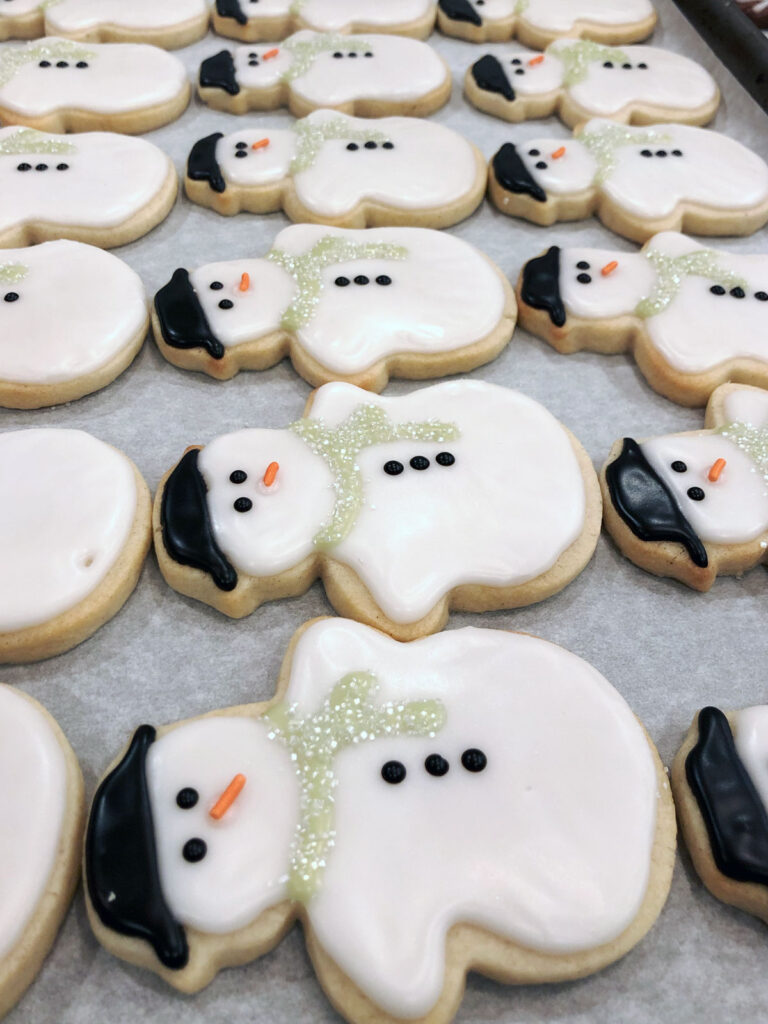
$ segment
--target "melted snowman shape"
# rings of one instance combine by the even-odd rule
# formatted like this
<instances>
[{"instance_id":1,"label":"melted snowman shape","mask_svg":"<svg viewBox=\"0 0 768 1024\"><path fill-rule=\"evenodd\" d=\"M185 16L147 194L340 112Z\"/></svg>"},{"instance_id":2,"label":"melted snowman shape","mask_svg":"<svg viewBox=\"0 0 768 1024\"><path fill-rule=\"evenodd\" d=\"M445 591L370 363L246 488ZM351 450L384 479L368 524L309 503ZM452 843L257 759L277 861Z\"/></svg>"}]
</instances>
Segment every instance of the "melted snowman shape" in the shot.
<instances>
[{"instance_id":1,"label":"melted snowman shape","mask_svg":"<svg viewBox=\"0 0 768 1024\"><path fill-rule=\"evenodd\" d=\"M614 514L606 516L606 527L637 564L661 575L670 575L699 590L708 590L718 573L740 573L765 560L768 537L768 391L726 383L712 394L706 420L711 429L692 433L668 435L638 443L630 437L616 443L604 471L604 497Z\"/></svg>"},{"instance_id":2,"label":"melted snowman shape","mask_svg":"<svg viewBox=\"0 0 768 1024\"><path fill-rule=\"evenodd\" d=\"M378 0L215 0L213 19L214 30L219 34L252 42L260 40L280 40L297 30L306 28L321 32L378 32L424 38L430 34L435 20L435 0L387 0L386 4Z\"/></svg>"},{"instance_id":3,"label":"melted snowman shape","mask_svg":"<svg viewBox=\"0 0 768 1024\"><path fill-rule=\"evenodd\" d=\"M648 0L521 0L439 0L437 18L441 31L477 42L506 40L516 36L527 46L544 47L557 38L585 36L600 43L617 44L636 42L649 36L656 22L656 13Z\"/></svg>"},{"instance_id":4,"label":"melted snowman shape","mask_svg":"<svg viewBox=\"0 0 768 1024\"><path fill-rule=\"evenodd\" d=\"M321 34L306 30L294 34L281 45L264 44L238 47L234 52L224 50L204 61L200 68L199 85L201 98L212 106L238 113L287 105L295 116L301 117L318 108L335 109L350 114L377 116L383 114L431 114L447 101L451 90L451 72L442 58L428 45L417 40L391 35L343 36L336 33Z\"/></svg>"},{"instance_id":5,"label":"melted snowman shape","mask_svg":"<svg viewBox=\"0 0 768 1024\"><path fill-rule=\"evenodd\" d=\"M631 239L643 242L660 230L683 230L688 224L700 234L751 234L768 221L768 166L760 157L734 140L709 130L677 124L648 127L624 127L603 119L593 119L572 139L534 139L519 147L507 142L492 159L491 198L502 211L548 225L559 219L575 220L595 213L614 230Z\"/></svg>"},{"instance_id":6,"label":"melted snowman shape","mask_svg":"<svg viewBox=\"0 0 768 1024\"><path fill-rule=\"evenodd\" d=\"M173 48L188 45L204 35L208 25L209 15L206 0L133 0L128 5L121 0L53 0L45 5L45 24L47 33L94 42L145 42Z\"/></svg>"},{"instance_id":7,"label":"melted snowman shape","mask_svg":"<svg viewBox=\"0 0 768 1024\"><path fill-rule=\"evenodd\" d=\"M189 197L226 215L244 210L263 213L283 209L293 220L356 228L403 223L424 227L446 227L464 218L482 202L486 178L482 155L471 143L443 125L415 118L394 117L366 120L320 109L286 129L254 128L225 135L217 133L196 142L187 163L186 189Z\"/></svg>"},{"instance_id":8,"label":"melted snowman shape","mask_svg":"<svg viewBox=\"0 0 768 1024\"><path fill-rule=\"evenodd\" d=\"M285 430L249 429L219 437L200 450L189 450L158 491L157 512L163 528L158 550L162 572L173 586L236 616L247 614L265 599L303 592L312 580L322 575L331 601L362 620L375 622L399 636L421 635L444 624L449 606L474 608L481 592L483 608L519 606L559 590L583 568L595 548L597 503L591 468L577 442L542 406L518 393L482 382L454 381L395 398L376 397L345 383L327 384L315 393L308 416Z\"/></svg>"},{"instance_id":9,"label":"melted snowman shape","mask_svg":"<svg viewBox=\"0 0 768 1024\"><path fill-rule=\"evenodd\" d=\"M634 351L640 367L656 390L683 404L704 405L717 385L740 378L768 386L768 255L731 254L714 250L678 233L668 232L653 237L640 254L583 248L564 249L554 246L525 265L518 286L524 326L543 337L561 352L573 352L585 348L603 352Z\"/></svg>"},{"instance_id":10,"label":"melted snowman shape","mask_svg":"<svg viewBox=\"0 0 768 1024\"><path fill-rule=\"evenodd\" d=\"M23 993L41 967L71 899L77 881L83 822L83 784L75 756L55 722L37 702L8 686L0 685L0 814L2 818L2 841L0 847L0 1014L4 1015Z\"/></svg>"},{"instance_id":11,"label":"melted snowman shape","mask_svg":"<svg viewBox=\"0 0 768 1024\"><path fill-rule=\"evenodd\" d=\"M0 118L7 124L20 124L55 132L89 130L108 119L112 128L132 134L157 128L180 114L188 102L189 88L185 68L178 59L155 47L135 44L85 45L51 37L16 48L2 50L0 54Z\"/></svg>"},{"instance_id":12,"label":"melted snowman shape","mask_svg":"<svg viewBox=\"0 0 768 1024\"><path fill-rule=\"evenodd\" d=\"M73 400L108 383L130 363L144 340L148 324L147 302L140 277L121 260L94 247L63 240L17 250L4 250L0 259L0 406L31 407Z\"/></svg>"},{"instance_id":13,"label":"melted snowman shape","mask_svg":"<svg viewBox=\"0 0 768 1024\"><path fill-rule=\"evenodd\" d=\"M339 378L376 390L383 390L390 373L438 377L458 360L480 366L508 340L515 321L515 302L500 271L470 245L443 232L412 228L392 228L351 231L308 225L293 225L280 233L267 257L211 264L192 271L178 270L155 298L155 335L164 355L179 366L201 369L224 380L243 368L263 369L289 354L297 370L315 385Z\"/></svg>"},{"instance_id":14,"label":"melted snowman shape","mask_svg":"<svg viewBox=\"0 0 768 1024\"><path fill-rule=\"evenodd\" d=\"M631 46L620 49L604 46L588 40L555 42L543 54L517 48L483 56L470 67L464 80L469 100L480 109L513 122L557 113L565 123L572 127L591 118L604 117L623 123L640 123L672 121L698 125L708 122L715 114L719 100L719 91L713 79L705 69L690 59L666 50L645 46Z\"/></svg>"},{"instance_id":15,"label":"melted snowman shape","mask_svg":"<svg viewBox=\"0 0 768 1024\"><path fill-rule=\"evenodd\" d=\"M673 810L657 757L633 713L606 680L582 659L535 637L468 627L402 646L375 630L341 619L324 619L303 628L286 661L277 696L270 704L241 707L161 730L141 726L126 756L96 791L86 846L86 881L97 933L109 948L149 965L185 992L201 988L227 963L242 963L275 945L290 920L300 914L311 931L313 960L334 1004L351 1020L420 1017L447 1022L463 987L467 963L509 981L524 981L525 950L546 956L541 980L557 980L596 969L630 949L643 932L621 936L643 909L647 929L665 900L674 854ZM482 958L455 954L449 930L462 922L489 933ZM329 965L366 998L365 1009L339 992ZM619 939L587 964L583 954ZM490 936L512 942L517 961ZM209 942L217 942L217 958L206 955ZM147 941L155 948L155 964L147 960ZM464 934L473 949L477 933Z\"/></svg>"}]
</instances>

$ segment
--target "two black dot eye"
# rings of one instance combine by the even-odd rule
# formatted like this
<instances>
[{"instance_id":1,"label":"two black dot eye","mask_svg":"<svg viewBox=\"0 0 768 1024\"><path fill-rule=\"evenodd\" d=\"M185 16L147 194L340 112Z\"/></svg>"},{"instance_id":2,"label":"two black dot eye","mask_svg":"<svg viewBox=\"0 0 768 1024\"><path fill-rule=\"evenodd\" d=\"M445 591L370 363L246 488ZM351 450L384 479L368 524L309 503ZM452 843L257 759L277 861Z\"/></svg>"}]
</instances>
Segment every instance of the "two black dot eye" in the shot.
<instances>
[{"instance_id":1,"label":"two black dot eye","mask_svg":"<svg viewBox=\"0 0 768 1024\"><path fill-rule=\"evenodd\" d=\"M450 766L448 761L439 754L435 753L430 755L425 759L424 766L427 773L435 777L442 777L448 773Z\"/></svg>"},{"instance_id":2,"label":"two black dot eye","mask_svg":"<svg viewBox=\"0 0 768 1024\"><path fill-rule=\"evenodd\" d=\"M705 496L704 490L700 487L695 486L687 489L687 494L690 499L694 501L700 501L704 500Z\"/></svg>"},{"instance_id":3,"label":"two black dot eye","mask_svg":"<svg viewBox=\"0 0 768 1024\"><path fill-rule=\"evenodd\" d=\"M396 476L402 474L405 468L403 463L397 460L390 460L384 464L384 471L387 475ZM429 468L430 464L430 460L424 456L417 455L410 459L409 466L416 471L423 471ZM449 452L440 452L435 457L435 461L439 466L448 467L454 465L456 460L453 454Z\"/></svg>"},{"instance_id":4,"label":"two black dot eye","mask_svg":"<svg viewBox=\"0 0 768 1024\"><path fill-rule=\"evenodd\" d=\"M487 758L483 751L477 748L468 748L461 755L461 763L464 769L472 773L477 773L483 771L487 765ZM406 778L407 770L403 762L392 760L386 762L381 769L381 778L389 784L394 785L402 783ZM432 753L425 758L424 765L425 771L431 776L440 778L446 775L450 769L450 762L439 753Z\"/></svg>"},{"instance_id":5,"label":"two black dot eye","mask_svg":"<svg viewBox=\"0 0 768 1024\"><path fill-rule=\"evenodd\" d=\"M186 810L193 808L198 802L199 798L199 794L197 790L191 787L184 787L177 793L176 802L179 808Z\"/></svg>"},{"instance_id":6,"label":"two black dot eye","mask_svg":"<svg viewBox=\"0 0 768 1024\"><path fill-rule=\"evenodd\" d=\"M183 845L182 854L185 860L191 863L198 863L206 856L207 850L207 844L202 838L191 838Z\"/></svg>"},{"instance_id":7,"label":"two black dot eye","mask_svg":"<svg viewBox=\"0 0 768 1024\"><path fill-rule=\"evenodd\" d=\"M12 291L7 293L3 297L4 301L10 303L17 301L20 297L18 293Z\"/></svg>"},{"instance_id":8,"label":"two black dot eye","mask_svg":"<svg viewBox=\"0 0 768 1024\"><path fill-rule=\"evenodd\" d=\"M232 483L236 484L240 484L244 483L247 479L247 473L242 470L233 470L229 478Z\"/></svg>"},{"instance_id":9,"label":"two black dot eye","mask_svg":"<svg viewBox=\"0 0 768 1024\"><path fill-rule=\"evenodd\" d=\"M223 283L217 280L210 282L210 289L215 291L223 289Z\"/></svg>"}]
</instances>

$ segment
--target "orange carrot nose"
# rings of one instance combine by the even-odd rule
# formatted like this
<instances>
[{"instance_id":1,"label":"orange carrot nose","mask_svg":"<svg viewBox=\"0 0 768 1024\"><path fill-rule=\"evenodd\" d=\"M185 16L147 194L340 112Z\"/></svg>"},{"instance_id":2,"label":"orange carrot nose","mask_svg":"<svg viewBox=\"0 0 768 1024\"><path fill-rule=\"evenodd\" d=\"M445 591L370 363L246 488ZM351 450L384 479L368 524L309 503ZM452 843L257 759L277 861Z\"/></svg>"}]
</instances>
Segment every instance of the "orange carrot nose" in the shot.
<instances>
[{"instance_id":1,"label":"orange carrot nose","mask_svg":"<svg viewBox=\"0 0 768 1024\"><path fill-rule=\"evenodd\" d=\"M558 149L551 153L551 159L559 159L563 157L566 152L566 147L562 146L558 148Z\"/></svg>"},{"instance_id":2,"label":"orange carrot nose","mask_svg":"<svg viewBox=\"0 0 768 1024\"><path fill-rule=\"evenodd\" d=\"M263 482L266 487L271 487L275 481L279 468L279 463L273 461L268 465L263 478Z\"/></svg>"},{"instance_id":3,"label":"orange carrot nose","mask_svg":"<svg viewBox=\"0 0 768 1024\"><path fill-rule=\"evenodd\" d=\"M263 54L263 60L267 60L271 59L275 57L279 54L279 48L273 48Z\"/></svg>"},{"instance_id":4,"label":"orange carrot nose","mask_svg":"<svg viewBox=\"0 0 768 1024\"><path fill-rule=\"evenodd\" d=\"M244 292L248 290L250 286L250 277L247 272L243 272L240 279L239 288L240 292Z\"/></svg>"},{"instance_id":5,"label":"orange carrot nose","mask_svg":"<svg viewBox=\"0 0 768 1024\"><path fill-rule=\"evenodd\" d=\"M540 54L533 58L528 61L528 66L535 66L541 64L544 60L544 55Z\"/></svg>"},{"instance_id":6,"label":"orange carrot nose","mask_svg":"<svg viewBox=\"0 0 768 1024\"><path fill-rule=\"evenodd\" d=\"M266 137L259 140L252 144L251 148L254 150L258 150L268 147L270 140Z\"/></svg>"},{"instance_id":7,"label":"orange carrot nose","mask_svg":"<svg viewBox=\"0 0 768 1024\"><path fill-rule=\"evenodd\" d=\"M618 261L613 260L608 263L601 268L601 272L602 276L606 277L613 273L617 269L618 265Z\"/></svg>"},{"instance_id":8,"label":"orange carrot nose","mask_svg":"<svg viewBox=\"0 0 768 1024\"><path fill-rule=\"evenodd\" d=\"M716 482L722 474L722 472L726 465L726 460L722 458L718 458L711 467L708 474L708 479L712 482Z\"/></svg>"},{"instance_id":9,"label":"orange carrot nose","mask_svg":"<svg viewBox=\"0 0 768 1024\"><path fill-rule=\"evenodd\" d=\"M233 778L209 812L210 816L215 820L220 820L231 807L243 789L246 783L246 777L242 774L238 773Z\"/></svg>"}]
</instances>

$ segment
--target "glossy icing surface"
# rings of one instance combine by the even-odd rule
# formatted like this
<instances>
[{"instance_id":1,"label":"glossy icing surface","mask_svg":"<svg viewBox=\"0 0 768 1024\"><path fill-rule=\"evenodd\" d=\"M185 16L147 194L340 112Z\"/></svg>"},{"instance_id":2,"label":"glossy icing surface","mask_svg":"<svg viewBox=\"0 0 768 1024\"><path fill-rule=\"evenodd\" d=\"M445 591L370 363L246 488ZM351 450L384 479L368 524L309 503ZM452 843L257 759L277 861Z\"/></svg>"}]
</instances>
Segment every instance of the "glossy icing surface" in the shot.
<instances>
[{"instance_id":1,"label":"glossy icing surface","mask_svg":"<svg viewBox=\"0 0 768 1024\"><path fill-rule=\"evenodd\" d=\"M36 10L40 7L40 0L5 0L0 5L0 21L7 19L21 17L27 15Z\"/></svg>"},{"instance_id":2,"label":"glossy icing surface","mask_svg":"<svg viewBox=\"0 0 768 1024\"><path fill-rule=\"evenodd\" d=\"M99 26L110 25L128 29L170 29L203 15L207 8L205 0L133 0L129 5L120 0L54 0L46 6L46 26L48 31L66 35L85 31Z\"/></svg>"},{"instance_id":3,"label":"glossy icing surface","mask_svg":"<svg viewBox=\"0 0 768 1024\"><path fill-rule=\"evenodd\" d=\"M304 24L317 31L349 31L357 26L386 27L401 25L424 18L429 14L433 5L431 0L387 0L386 4L378 0L298 0L294 0L290 7L293 13L299 17Z\"/></svg>"},{"instance_id":4,"label":"glossy icing surface","mask_svg":"<svg viewBox=\"0 0 768 1024\"><path fill-rule=\"evenodd\" d=\"M50 723L39 707L8 686L0 685L0 813L3 825L0 840L0 960L11 952L21 937L47 887L54 866L66 809L67 764L63 751Z\"/></svg>"},{"instance_id":5,"label":"glossy icing surface","mask_svg":"<svg viewBox=\"0 0 768 1024\"><path fill-rule=\"evenodd\" d=\"M147 304L142 282L136 273L116 257L97 248L72 241L53 241L29 248L0 251L0 341L0 381L51 384L76 378L97 370L120 352L141 331L147 320ZM23 276L12 282L4 282L4 268L18 267Z\"/></svg>"},{"instance_id":6,"label":"glossy icing surface","mask_svg":"<svg viewBox=\"0 0 768 1024\"><path fill-rule=\"evenodd\" d=\"M577 4L572 0L468 0L484 24L516 17L542 30L566 34L570 32L580 23L589 22L604 26L622 26L645 20L653 15L653 8L648 0L580 0Z\"/></svg>"},{"instance_id":7,"label":"glossy icing surface","mask_svg":"<svg viewBox=\"0 0 768 1024\"><path fill-rule=\"evenodd\" d=\"M0 433L0 492L6 497L0 505L0 560L4 568L0 582L0 632L15 631L50 620L76 606L93 592L115 563L128 538L136 512L137 493L133 467L124 455L81 430L38 428Z\"/></svg>"}]
</instances>

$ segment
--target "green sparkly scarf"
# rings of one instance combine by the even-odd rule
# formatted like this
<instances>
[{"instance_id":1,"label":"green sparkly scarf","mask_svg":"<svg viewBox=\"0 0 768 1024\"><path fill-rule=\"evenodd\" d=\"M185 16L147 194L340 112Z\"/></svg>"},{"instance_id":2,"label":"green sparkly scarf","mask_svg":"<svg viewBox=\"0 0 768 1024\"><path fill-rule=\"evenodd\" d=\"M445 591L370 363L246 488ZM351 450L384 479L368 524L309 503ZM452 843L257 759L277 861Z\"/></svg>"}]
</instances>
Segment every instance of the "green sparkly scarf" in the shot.
<instances>
[{"instance_id":1,"label":"green sparkly scarf","mask_svg":"<svg viewBox=\"0 0 768 1024\"><path fill-rule=\"evenodd\" d=\"M25 265L16 263L8 263L4 264L0 264L0 284L4 285L17 283L21 281L27 276L29 269Z\"/></svg>"},{"instance_id":2,"label":"green sparkly scarf","mask_svg":"<svg viewBox=\"0 0 768 1024\"><path fill-rule=\"evenodd\" d=\"M11 135L0 141L0 155L41 154L48 154L71 153L76 152L76 147L71 143L58 140L34 129L22 128Z\"/></svg>"},{"instance_id":3,"label":"green sparkly scarf","mask_svg":"<svg viewBox=\"0 0 768 1024\"><path fill-rule=\"evenodd\" d=\"M568 86L578 84L586 78L589 70L589 65L596 62L611 61L617 63L626 63L629 59L625 52L619 49L611 48L589 40L579 40L570 42L558 42L551 44L546 52L558 58L564 65L563 85Z\"/></svg>"},{"instance_id":4,"label":"green sparkly scarf","mask_svg":"<svg viewBox=\"0 0 768 1024\"><path fill-rule=\"evenodd\" d=\"M768 428L742 422L734 422L720 427L716 432L728 439L739 447L755 464L758 471L768 486Z\"/></svg>"},{"instance_id":5,"label":"green sparkly scarf","mask_svg":"<svg viewBox=\"0 0 768 1024\"><path fill-rule=\"evenodd\" d=\"M605 123L575 137L589 150L596 161L598 169L594 181L598 183L605 181L615 167L618 148L628 145L652 145L671 142L670 136L661 131L650 129L641 131L616 124Z\"/></svg>"},{"instance_id":6,"label":"green sparkly scarf","mask_svg":"<svg viewBox=\"0 0 768 1024\"><path fill-rule=\"evenodd\" d=\"M370 49L370 44L359 38L353 38L333 33L325 33L317 36L313 39L296 40L291 37L282 44L293 56L293 60L290 66L281 76L281 81L290 82L306 73L320 54L337 51L362 53Z\"/></svg>"},{"instance_id":7,"label":"green sparkly scarf","mask_svg":"<svg viewBox=\"0 0 768 1024\"><path fill-rule=\"evenodd\" d=\"M327 141L343 139L363 145L369 141L380 143L387 141L387 136L379 131L368 129L353 129L345 118L338 116L320 122L306 118L298 121L292 126L297 136L296 151L292 159L290 167L291 173L295 174L308 169L313 165L322 147Z\"/></svg>"},{"instance_id":8,"label":"green sparkly scarf","mask_svg":"<svg viewBox=\"0 0 768 1024\"><path fill-rule=\"evenodd\" d=\"M42 60L58 61L65 60L72 62L81 61L92 59L96 56L95 52L69 40L57 40L52 43L32 43L25 46L0 50L0 86L7 84L16 74L25 65Z\"/></svg>"},{"instance_id":9,"label":"green sparkly scarf","mask_svg":"<svg viewBox=\"0 0 768 1024\"><path fill-rule=\"evenodd\" d=\"M339 783L333 768L336 755L345 748L384 737L408 736L431 737L442 728L446 718L444 705L438 700L424 700L405 703L390 702L377 706L372 702L379 687L374 675L368 671L347 673L334 687L317 712L305 718L300 717L296 706L282 701L263 716L270 730L269 737L285 745L290 753L300 784L300 819L292 845L287 891L289 898L306 905L318 891L329 854L335 842L334 813L334 791Z\"/></svg>"},{"instance_id":10,"label":"green sparkly scarf","mask_svg":"<svg viewBox=\"0 0 768 1024\"><path fill-rule=\"evenodd\" d=\"M635 315L645 318L657 315L665 310L678 293L685 278L691 276L698 276L720 283L727 289L735 287L748 288L746 281L723 268L720 262L720 254L712 250L701 250L674 256L650 248L643 252L656 271L656 280L651 294L640 301L635 310Z\"/></svg>"}]
</instances>

